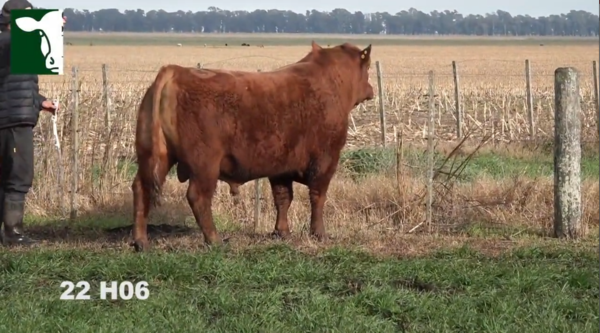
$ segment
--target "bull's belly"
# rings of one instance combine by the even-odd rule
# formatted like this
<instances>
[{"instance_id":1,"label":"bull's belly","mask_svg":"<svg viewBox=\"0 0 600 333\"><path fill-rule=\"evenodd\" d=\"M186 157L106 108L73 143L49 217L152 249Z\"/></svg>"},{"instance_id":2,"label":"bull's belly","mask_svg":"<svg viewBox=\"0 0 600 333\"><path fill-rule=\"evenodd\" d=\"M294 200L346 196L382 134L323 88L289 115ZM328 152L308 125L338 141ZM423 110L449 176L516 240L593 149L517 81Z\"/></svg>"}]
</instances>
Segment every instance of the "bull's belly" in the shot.
<instances>
[{"instance_id":1,"label":"bull's belly","mask_svg":"<svg viewBox=\"0 0 600 333\"><path fill-rule=\"evenodd\" d=\"M234 182L242 184L246 182L261 178L280 176L288 176L301 181L303 176L306 163L300 163L303 161L278 161L259 159L239 159L232 156L228 156L221 161L220 170L220 179L226 181Z\"/></svg>"}]
</instances>

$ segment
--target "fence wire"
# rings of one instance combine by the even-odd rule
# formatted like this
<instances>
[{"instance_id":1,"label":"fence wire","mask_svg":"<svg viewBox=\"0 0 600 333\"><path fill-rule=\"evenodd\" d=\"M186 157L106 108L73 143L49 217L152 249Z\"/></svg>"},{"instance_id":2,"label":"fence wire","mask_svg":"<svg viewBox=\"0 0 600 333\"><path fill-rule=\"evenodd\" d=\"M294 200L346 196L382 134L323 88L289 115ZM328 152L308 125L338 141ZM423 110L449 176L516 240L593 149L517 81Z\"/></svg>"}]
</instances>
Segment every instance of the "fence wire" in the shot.
<instances>
[{"instance_id":1,"label":"fence wire","mask_svg":"<svg viewBox=\"0 0 600 333\"><path fill-rule=\"evenodd\" d=\"M508 222L499 218L501 210L510 207L522 219L540 218L548 224L551 219L548 210L533 209L534 201L541 198L531 193L548 193L549 181L536 182L516 178L510 182L482 182L471 184L471 191L456 181L459 171L448 167L448 155L455 161L462 153L462 161L482 140L498 145L518 142L542 146L554 139L554 72L535 69L549 66L532 62L529 85L524 61L505 61L521 65L520 69L499 73L493 65L503 60L486 59L488 67L477 64L478 58L456 61L456 76L452 64L434 70L434 96L429 95L428 72L386 70L384 62L379 64L382 73L378 79L375 65L370 72L377 98L352 110L348 131L347 153L341 163L347 176L353 179L367 168L360 163L372 165L376 159L397 183L383 188L374 181L371 185L345 185L345 191L360 193L375 198L368 203L358 204L361 198L341 195L336 202L337 207L348 207L345 213L363 221L363 228L399 229L411 233L424 219L424 210L419 208L424 197L424 182L428 168L434 168L438 182L430 187L434 193L432 224L443 229L459 228L466 221L494 215L493 222L502 225ZM42 202L57 202L75 189L77 202L73 205L84 207L101 205L117 197L131 198L130 186L136 169L133 146L138 105L144 92L155 77L159 66L154 69L117 68L110 66L104 75L101 68L77 68L77 74L54 78L40 84L41 92L50 98L59 98L61 102L58 124L64 159L61 164L66 174L77 178L78 187L74 189L57 184L57 154L52 144L52 129L49 117L42 117L36 132L37 174L33 193ZM598 145L598 104L591 62L576 64L579 69L583 144ZM263 203L257 206L265 220L274 218L274 212L265 198L269 198L268 182L263 182L257 196L247 190L241 194ZM434 164L424 162L424 145L430 136L436 139L436 152ZM468 139L470 149L454 149L462 139ZM220 189L216 199L227 202L228 190ZM515 208L519 197L530 200L520 208ZM75 154L80 171L75 175L72 171ZM75 135L80 136L76 155L72 141ZM173 184L172 193L181 196L181 191ZM389 148L382 153L372 149L384 146ZM73 113L78 112L79 122L73 123ZM69 208L66 202L60 211L64 214ZM597 214L596 209L587 214ZM476 198L468 193L477 193Z\"/></svg>"}]
</instances>

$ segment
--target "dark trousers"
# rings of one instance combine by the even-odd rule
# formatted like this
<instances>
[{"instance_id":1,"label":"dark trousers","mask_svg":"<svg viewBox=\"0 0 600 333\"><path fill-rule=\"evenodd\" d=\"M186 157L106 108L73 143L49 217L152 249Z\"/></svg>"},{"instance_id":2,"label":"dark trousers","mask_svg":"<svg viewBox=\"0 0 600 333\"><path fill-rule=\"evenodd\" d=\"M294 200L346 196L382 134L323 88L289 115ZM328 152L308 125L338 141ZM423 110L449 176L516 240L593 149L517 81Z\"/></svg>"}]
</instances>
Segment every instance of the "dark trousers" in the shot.
<instances>
[{"instance_id":1,"label":"dark trousers","mask_svg":"<svg viewBox=\"0 0 600 333\"><path fill-rule=\"evenodd\" d=\"M15 127L0 129L0 211L3 207L5 199L12 202L23 202L32 185L34 173L34 164L33 127L29 126L19 126Z\"/></svg>"}]
</instances>

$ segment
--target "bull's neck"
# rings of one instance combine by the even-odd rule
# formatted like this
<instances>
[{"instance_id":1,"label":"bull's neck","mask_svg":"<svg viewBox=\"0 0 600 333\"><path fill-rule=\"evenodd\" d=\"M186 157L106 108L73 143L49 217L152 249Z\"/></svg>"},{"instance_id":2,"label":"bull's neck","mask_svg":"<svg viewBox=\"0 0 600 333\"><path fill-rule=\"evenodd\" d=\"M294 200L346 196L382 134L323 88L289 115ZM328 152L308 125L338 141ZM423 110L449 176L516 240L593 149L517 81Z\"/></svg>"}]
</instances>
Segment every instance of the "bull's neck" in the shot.
<instances>
[{"instance_id":1,"label":"bull's neck","mask_svg":"<svg viewBox=\"0 0 600 333\"><path fill-rule=\"evenodd\" d=\"M348 77L343 68L335 67L330 69L329 68L330 73L323 73L331 78L329 82L330 87L333 91L334 96L339 96L338 102L342 104L340 110L344 113L344 117L348 118L350 113L354 108L354 88L352 85L352 79Z\"/></svg>"}]
</instances>

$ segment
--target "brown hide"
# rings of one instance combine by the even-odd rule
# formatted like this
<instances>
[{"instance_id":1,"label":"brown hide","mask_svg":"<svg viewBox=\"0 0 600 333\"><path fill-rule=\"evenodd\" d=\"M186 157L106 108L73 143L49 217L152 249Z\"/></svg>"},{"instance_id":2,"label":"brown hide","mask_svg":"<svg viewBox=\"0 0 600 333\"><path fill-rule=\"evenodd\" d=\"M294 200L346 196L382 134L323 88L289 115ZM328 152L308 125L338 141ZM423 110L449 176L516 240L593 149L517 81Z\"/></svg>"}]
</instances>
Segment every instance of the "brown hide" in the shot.
<instances>
[{"instance_id":1,"label":"brown hide","mask_svg":"<svg viewBox=\"0 0 600 333\"><path fill-rule=\"evenodd\" d=\"M225 182L229 185L230 189L230 193L234 198L234 203L238 203L239 188L244 182L237 182L223 176L222 175L219 179ZM183 183L189 180L190 171L185 163L177 163L177 176L179 181ZM211 73L218 72L234 73L230 71L214 70L201 70L199 71L195 68L187 68L187 69L195 71L196 73L201 72L199 75L205 75L205 77L210 77ZM309 52L306 56L296 63L311 61L316 54L315 52ZM292 65L287 65L279 69L283 69ZM313 42L313 47L318 47Z\"/></svg>"},{"instance_id":2,"label":"brown hide","mask_svg":"<svg viewBox=\"0 0 600 333\"><path fill-rule=\"evenodd\" d=\"M269 72L251 72L187 68L176 65L163 66L143 99L139 111L136 136L136 151L138 158L139 170L133 185L135 214L134 245L139 249L147 245L146 225L147 205L156 200L169 168L176 164L179 181L189 180L188 200L208 244L221 241L213 225L210 203L218 179L228 182L234 195L238 185L254 179L269 177L278 213L276 233L288 235L287 210L292 199L291 184L294 180L309 187L313 209L310 233L321 236L325 233L322 224L322 209L328 185L337 167L340 152L346 141L349 112L359 103L373 98L373 89L368 81L371 45L363 50L348 43L325 49L313 42L311 52L298 62Z\"/></svg>"}]
</instances>

